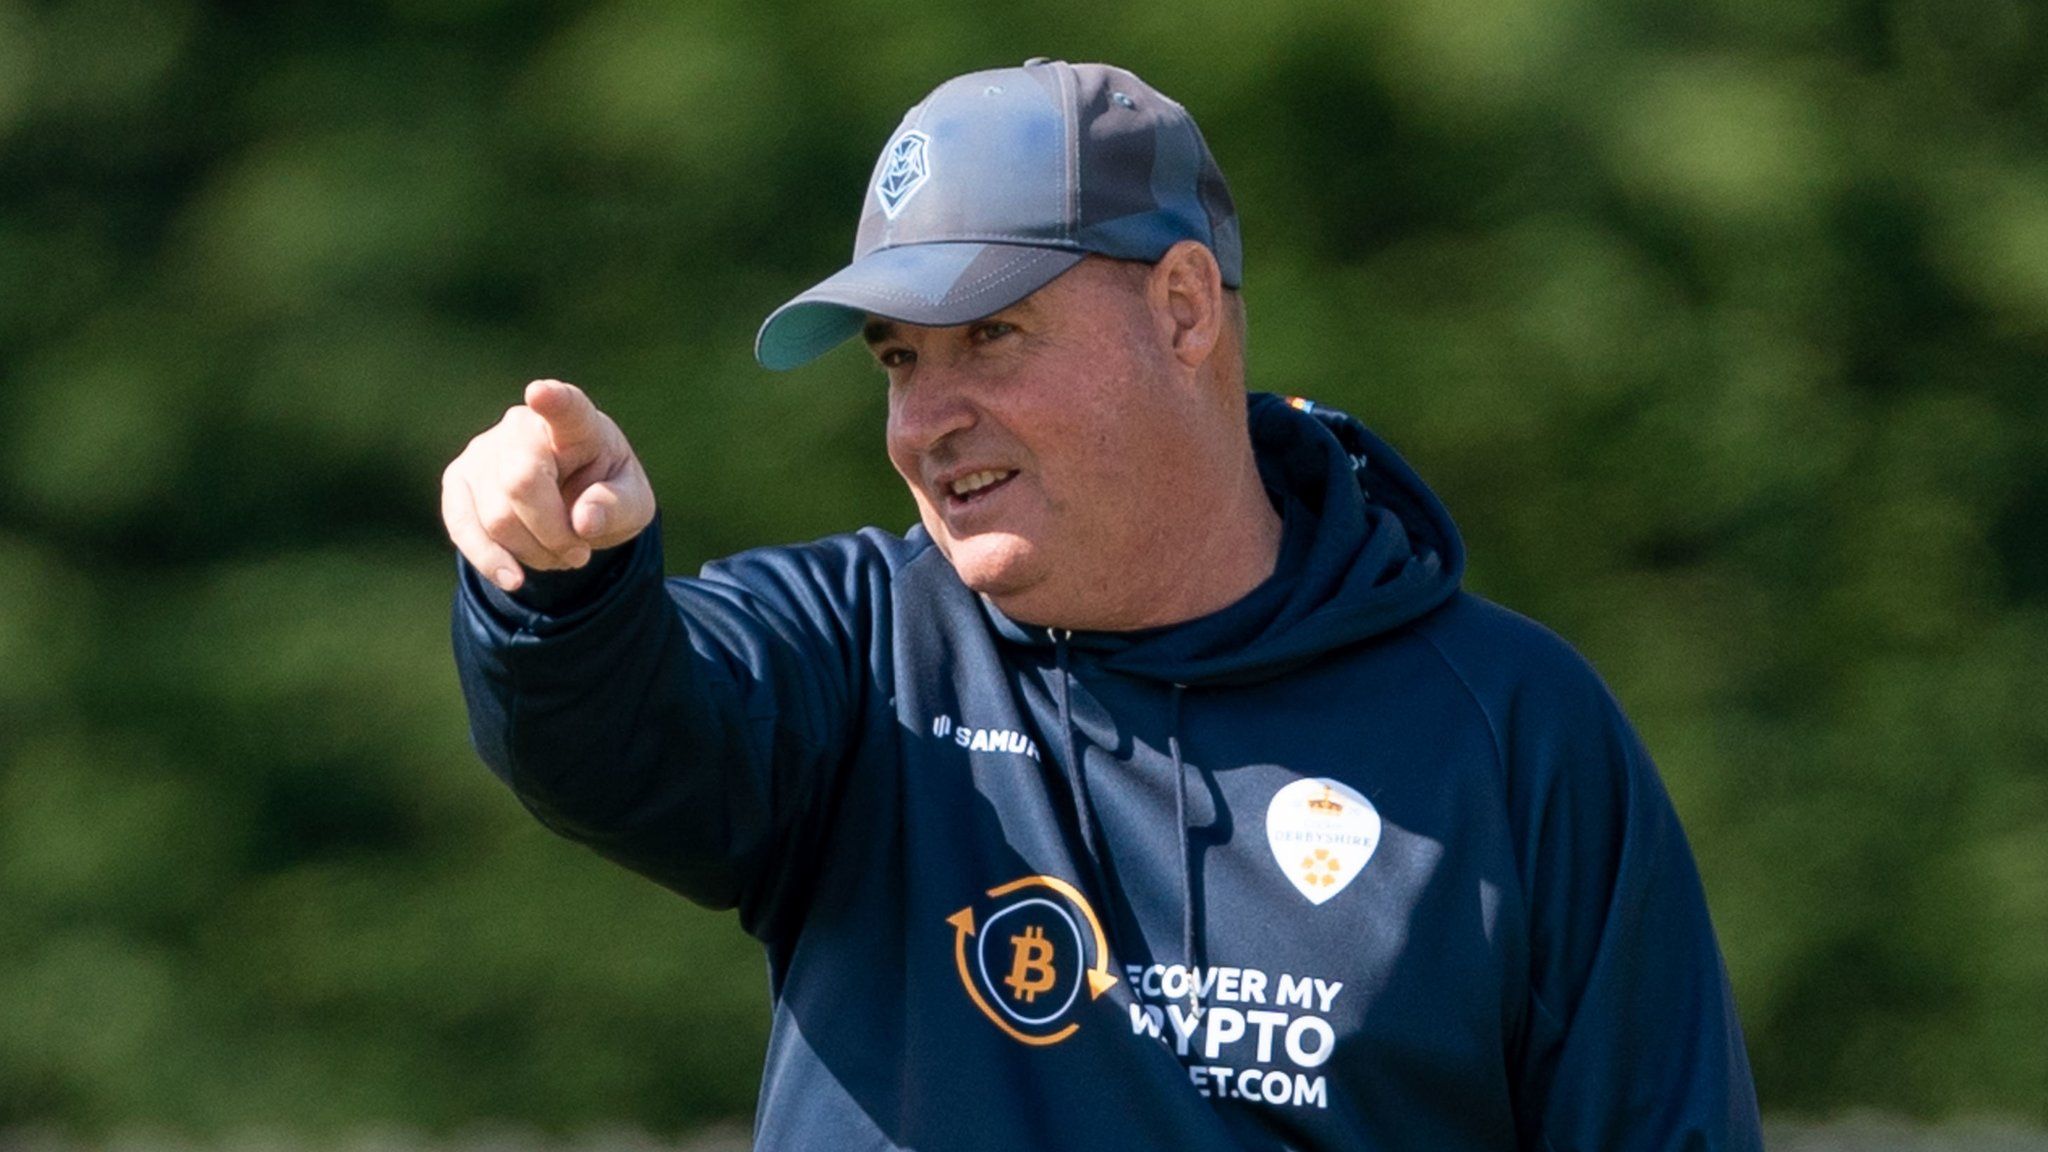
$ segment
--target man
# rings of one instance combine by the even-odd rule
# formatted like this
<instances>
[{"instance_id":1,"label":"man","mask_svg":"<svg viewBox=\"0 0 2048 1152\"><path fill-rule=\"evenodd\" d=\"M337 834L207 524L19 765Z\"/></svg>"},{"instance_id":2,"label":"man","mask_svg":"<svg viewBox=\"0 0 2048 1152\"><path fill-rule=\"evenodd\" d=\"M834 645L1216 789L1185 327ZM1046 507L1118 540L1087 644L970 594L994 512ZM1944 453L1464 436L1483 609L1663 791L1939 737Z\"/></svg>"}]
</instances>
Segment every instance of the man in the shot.
<instances>
[{"instance_id":1,"label":"man","mask_svg":"<svg viewBox=\"0 0 2048 1152\"><path fill-rule=\"evenodd\" d=\"M1240 249L1231 197L1192 119L1127 71L1039 60L949 80L909 113L876 165L851 265L774 313L756 343L763 364L785 369L860 334L889 378L888 454L917 501L921 527L752 552L664 582L653 495L623 433L575 387L544 380L448 468L443 513L463 557L454 636L477 749L544 823L696 900L735 909L769 956L773 1018L756 1138L774 1149L1753 1149L1761 1146L1742 1041L1692 859L1649 758L1592 671L1551 633L1458 589L1463 549L1445 509L1400 459L1349 416L1244 390Z\"/></svg>"}]
</instances>

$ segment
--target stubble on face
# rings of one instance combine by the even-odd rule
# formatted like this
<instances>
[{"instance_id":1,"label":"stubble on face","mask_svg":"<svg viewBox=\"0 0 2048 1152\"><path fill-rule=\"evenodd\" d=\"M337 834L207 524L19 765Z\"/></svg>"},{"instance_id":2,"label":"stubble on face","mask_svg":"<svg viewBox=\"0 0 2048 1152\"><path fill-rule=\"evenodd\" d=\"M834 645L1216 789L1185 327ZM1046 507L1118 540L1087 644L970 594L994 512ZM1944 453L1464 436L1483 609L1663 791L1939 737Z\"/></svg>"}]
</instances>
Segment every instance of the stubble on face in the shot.
<instances>
[{"instance_id":1,"label":"stubble on face","mask_svg":"<svg viewBox=\"0 0 2048 1152\"><path fill-rule=\"evenodd\" d=\"M1147 289L1151 266L1092 257L1014 308L989 317L1006 329L991 338L969 326L933 330L897 326L870 344L885 362L902 347L916 352L914 367L891 371L890 456L914 494L925 527L966 584L1019 622L1080 628L1136 627L1185 573L1174 570L1203 515L1196 478L1207 446L1189 395L1176 386ZM1016 472L980 504L949 499L946 478L993 465Z\"/></svg>"}]
</instances>

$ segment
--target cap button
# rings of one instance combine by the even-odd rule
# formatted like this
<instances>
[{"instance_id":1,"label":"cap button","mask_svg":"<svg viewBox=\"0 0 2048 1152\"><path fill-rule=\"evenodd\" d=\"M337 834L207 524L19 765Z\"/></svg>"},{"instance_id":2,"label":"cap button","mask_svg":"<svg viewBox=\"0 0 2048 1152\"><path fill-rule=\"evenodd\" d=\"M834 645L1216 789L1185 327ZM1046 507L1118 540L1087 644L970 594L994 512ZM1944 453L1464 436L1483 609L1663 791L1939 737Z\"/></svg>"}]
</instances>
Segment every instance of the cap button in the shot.
<instances>
[{"instance_id":1,"label":"cap button","mask_svg":"<svg viewBox=\"0 0 2048 1152\"><path fill-rule=\"evenodd\" d=\"M1054 62L1053 58L1038 56L1027 59L1021 67L1031 67L1049 64Z\"/></svg>"}]
</instances>

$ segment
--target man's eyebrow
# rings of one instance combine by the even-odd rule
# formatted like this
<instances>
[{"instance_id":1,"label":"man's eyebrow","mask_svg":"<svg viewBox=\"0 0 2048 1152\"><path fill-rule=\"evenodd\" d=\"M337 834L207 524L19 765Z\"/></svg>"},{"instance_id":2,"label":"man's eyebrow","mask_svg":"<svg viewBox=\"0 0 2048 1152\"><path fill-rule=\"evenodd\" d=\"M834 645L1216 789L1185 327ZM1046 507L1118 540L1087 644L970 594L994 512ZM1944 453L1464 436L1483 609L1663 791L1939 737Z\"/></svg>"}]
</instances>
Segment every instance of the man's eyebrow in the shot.
<instances>
[{"instance_id":1,"label":"man's eyebrow","mask_svg":"<svg viewBox=\"0 0 2048 1152\"><path fill-rule=\"evenodd\" d=\"M862 330L863 339L870 345L881 343L891 339L897 334L897 327L893 322L883 319L875 319L866 323Z\"/></svg>"}]
</instances>

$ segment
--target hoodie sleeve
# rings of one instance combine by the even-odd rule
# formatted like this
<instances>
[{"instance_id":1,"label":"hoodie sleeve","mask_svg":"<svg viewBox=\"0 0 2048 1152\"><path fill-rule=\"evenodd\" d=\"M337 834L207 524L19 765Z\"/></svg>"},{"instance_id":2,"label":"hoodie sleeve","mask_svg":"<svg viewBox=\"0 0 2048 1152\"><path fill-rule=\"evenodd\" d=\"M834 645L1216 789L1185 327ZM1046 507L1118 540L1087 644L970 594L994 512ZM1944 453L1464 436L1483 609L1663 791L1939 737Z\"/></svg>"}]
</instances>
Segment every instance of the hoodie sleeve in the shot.
<instances>
[{"instance_id":1,"label":"hoodie sleeve","mask_svg":"<svg viewBox=\"0 0 2048 1152\"><path fill-rule=\"evenodd\" d=\"M1509 1057L1523 1147L1547 1152L1761 1152L1760 1122L1741 1030L1698 872L1675 811L1644 746L1597 674L1558 637L1524 619L1488 605L1501 618L1480 635L1467 628L1447 653L1473 686L1500 742L1515 853L1529 929L1529 995Z\"/></svg>"},{"instance_id":2,"label":"hoodie sleeve","mask_svg":"<svg viewBox=\"0 0 2048 1152\"><path fill-rule=\"evenodd\" d=\"M1621 1152L1762 1149L1752 1080L1733 1000L1692 854L1651 758L1603 685L1575 654L1568 655L1522 696L1508 730L1512 805L1524 835L1517 847L1531 922L1531 993L1520 1065L1518 1109L1522 1127L1545 1152Z\"/></svg>"},{"instance_id":3,"label":"hoodie sleeve","mask_svg":"<svg viewBox=\"0 0 2048 1152\"><path fill-rule=\"evenodd\" d=\"M874 683L867 656L876 605L887 601L884 568L866 541L848 536L798 548L763 550L709 566L699 579L663 579L659 520L612 561L608 577L566 601L551 597L547 611L504 595L459 558L452 632L457 666L477 753L544 825L704 905L739 909L745 928L760 937L794 916L806 895L807 857L852 751Z\"/></svg>"}]
</instances>

